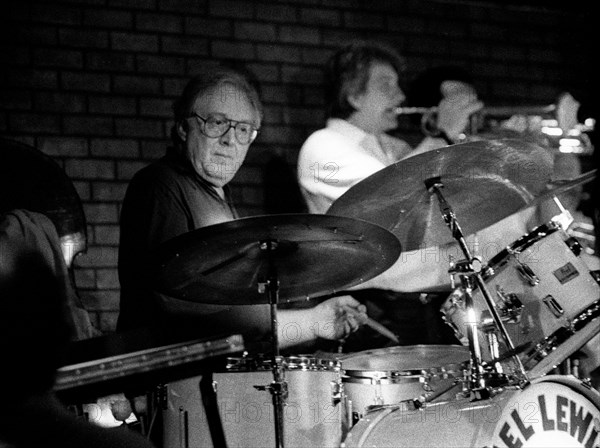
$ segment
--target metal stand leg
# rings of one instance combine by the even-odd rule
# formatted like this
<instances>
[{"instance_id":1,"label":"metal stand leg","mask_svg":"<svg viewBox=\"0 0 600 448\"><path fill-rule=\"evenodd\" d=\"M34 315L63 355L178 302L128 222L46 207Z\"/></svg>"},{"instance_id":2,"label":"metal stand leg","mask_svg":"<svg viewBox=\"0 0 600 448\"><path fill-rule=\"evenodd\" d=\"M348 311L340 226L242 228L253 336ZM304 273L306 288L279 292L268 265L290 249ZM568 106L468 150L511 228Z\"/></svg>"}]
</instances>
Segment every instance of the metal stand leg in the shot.
<instances>
[{"instance_id":1,"label":"metal stand leg","mask_svg":"<svg viewBox=\"0 0 600 448\"><path fill-rule=\"evenodd\" d=\"M259 283L259 292L267 294L270 307L272 339L272 351L271 362L273 377L273 382L268 386L256 388L261 390L268 389L272 395L274 415L274 423L276 448L284 448L284 431L283 418L284 406L287 395L287 384L284 379L282 373L282 368L279 364L278 320L277 319L277 306L279 299L279 282L275 265L272 258L272 254L277 248L277 241L272 240L268 240L260 243L260 249L268 251L269 267L269 275L265 283Z\"/></svg>"},{"instance_id":2,"label":"metal stand leg","mask_svg":"<svg viewBox=\"0 0 600 448\"><path fill-rule=\"evenodd\" d=\"M487 306L498 329L510 352L516 353L514 345L498 313L495 303L490 294L481 273L482 263L477 257L473 257L468 247L460 226L453 210L444 197L441 191L444 185L438 176L425 181L425 185L430 194L437 196L442 217L450 229L453 237L458 243L467 261L460 264L458 271L462 279L467 299L466 308L471 313L473 309L471 292L473 279L481 291ZM468 335L471 354L471 386L478 384L483 385L481 363L481 357L476 325L473 318L469 324ZM523 365L518 355L514 353L513 357L519 370L520 379L527 382L527 376Z\"/></svg>"},{"instance_id":3,"label":"metal stand leg","mask_svg":"<svg viewBox=\"0 0 600 448\"><path fill-rule=\"evenodd\" d=\"M213 384L213 380L212 371L203 375L199 383L200 394L204 408L206 412L207 420L214 447L222 447L227 448L226 440L219 412L216 394Z\"/></svg>"}]
</instances>

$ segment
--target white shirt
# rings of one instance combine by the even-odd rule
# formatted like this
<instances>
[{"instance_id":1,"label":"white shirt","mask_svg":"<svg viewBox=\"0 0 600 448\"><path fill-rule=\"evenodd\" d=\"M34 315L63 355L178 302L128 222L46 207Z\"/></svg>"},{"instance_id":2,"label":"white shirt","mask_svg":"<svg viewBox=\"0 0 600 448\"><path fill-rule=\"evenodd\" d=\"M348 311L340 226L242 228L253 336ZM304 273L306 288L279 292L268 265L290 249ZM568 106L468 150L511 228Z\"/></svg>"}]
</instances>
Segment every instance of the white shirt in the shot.
<instances>
[{"instance_id":1,"label":"white shirt","mask_svg":"<svg viewBox=\"0 0 600 448\"><path fill-rule=\"evenodd\" d=\"M413 149L404 141L384 134L374 137L343 119L328 119L326 128L314 132L306 141L300 151L298 162L298 175L299 183L310 213L326 213L332 203L354 185L385 167L413 154ZM404 252L396 264L386 272L361 285L357 288L371 287L401 291L418 291L445 288L449 284L448 265L440 258L449 253L430 250ZM414 151L419 153L445 145L444 141L438 139L426 138Z\"/></svg>"},{"instance_id":2,"label":"white shirt","mask_svg":"<svg viewBox=\"0 0 600 448\"><path fill-rule=\"evenodd\" d=\"M298 161L298 176L302 192L311 213L326 213L330 206L351 187L376 172L400 160L447 145L442 139L425 138L414 151L406 142L383 134L377 137L368 133L342 119L329 119L326 128L314 132L302 146ZM455 242L449 245L402 252L399 259L389 270L355 288L377 288L401 291L419 291L446 290L451 285L448 272L450 257L456 261L465 258ZM484 263L536 226L545 223L546 219L536 222L532 221L536 210L529 208L507 217L485 229L465 238L472 255L481 256ZM552 207L550 217L560 211ZM568 177L561 173L557 178ZM469 217L456 217L460 220Z\"/></svg>"},{"instance_id":3,"label":"white shirt","mask_svg":"<svg viewBox=\"0 0 600 448\"><path fill-rule=\"evenodd\" d=\"M332 118L327 121L326 128L317 131L310 135L301 148L298 161L298 178L301 189L310 213L326 213L332 203L354 185L369 176L411 154L413 150L409 144L402 140L383 134L377 136L370 134L342 119ZM437 139L426 138L417 150L442 146Z\"/></svg>"}]
</instances>

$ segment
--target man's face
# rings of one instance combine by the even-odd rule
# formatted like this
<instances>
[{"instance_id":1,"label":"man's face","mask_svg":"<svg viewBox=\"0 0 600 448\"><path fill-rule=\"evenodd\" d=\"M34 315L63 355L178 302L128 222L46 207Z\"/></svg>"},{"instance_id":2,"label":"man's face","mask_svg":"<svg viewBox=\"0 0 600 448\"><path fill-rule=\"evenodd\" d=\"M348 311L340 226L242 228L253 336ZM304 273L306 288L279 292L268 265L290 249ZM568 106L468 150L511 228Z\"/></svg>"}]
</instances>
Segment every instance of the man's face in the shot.
<instances>
[{"instance_id":1,"label":"man's face","mask_svg":"<svg viewBox=\"0 0 600 448\"><path fill-rule=\"evenodd\" d=\"M250 143L241 144L236 137L233 126L223 135L219 137L208 137L202 131L205 125L203 121L193 115L186 120L187 124L187 132L185 137L184 152L186 157L192 164L196 172L204 179L216 187L222 187L232 179L245 159ZM205 119L213 117L225 120L252 124L255 128L259 127L257 113L248 100L245 94L232 85L226 84L210 90L197 98L192 109L192 114L196 114Z\"/></svg>"},{"instance_id":2,"label":"man's face","mask_svg":"<svg viewBox=\"0 0 600 448\"><path fill-rule=\"evenodd\" d=\"M397 127L397 115L394 109L406 98L398 84L398 74L394 68L389 64L381 62L376 62L371 65L369 72L369 79L366 86L365 92L355 95L351 99L351 103L357 110L353 115L354 124L366 131L375 134L379 134Z\"/></svg>"}]
</instances>

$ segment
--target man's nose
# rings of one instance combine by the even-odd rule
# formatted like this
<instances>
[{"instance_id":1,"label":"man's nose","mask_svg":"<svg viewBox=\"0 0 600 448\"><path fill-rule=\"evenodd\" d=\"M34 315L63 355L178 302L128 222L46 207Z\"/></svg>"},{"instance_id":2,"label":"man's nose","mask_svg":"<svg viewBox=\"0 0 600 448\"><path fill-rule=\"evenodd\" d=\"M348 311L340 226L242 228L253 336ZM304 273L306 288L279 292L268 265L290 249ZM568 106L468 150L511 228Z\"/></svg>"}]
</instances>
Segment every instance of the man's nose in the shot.
<instances>
[{"instance_id":1,"label":"man's nose","mask_svg":"<svg viewBox=\"0 0 600 448\"><path fill-rule=\"evenodd\" d=\"M395 93L395 98L397 103L399 104L405 101L406 97L406 96L403 91L400 87L397 87Z\"/></svg>"},{"instance_id":2,"label":"man's nose","mask_svg":"<svg viewBox=\"0 0 600 448\"><path fill-rule=\"evenodd\" d=\"M234 127L230 127L227 132L220 137L220 143L228 146L234 143L235 135L235 129Z\"/></svg>"}]
</instances>

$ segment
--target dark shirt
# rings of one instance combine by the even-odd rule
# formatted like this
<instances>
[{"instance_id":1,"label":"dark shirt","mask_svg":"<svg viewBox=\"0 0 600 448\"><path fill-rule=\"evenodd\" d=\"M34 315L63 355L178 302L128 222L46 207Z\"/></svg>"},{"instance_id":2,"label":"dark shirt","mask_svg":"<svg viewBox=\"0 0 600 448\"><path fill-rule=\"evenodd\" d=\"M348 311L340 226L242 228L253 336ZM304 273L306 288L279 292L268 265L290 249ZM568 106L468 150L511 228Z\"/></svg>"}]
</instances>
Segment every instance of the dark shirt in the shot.
<instances>
[{"instance_id":1,"label":"dark shirt","mask_svg":"<svg viewBox=\"0 0 600 448\"><path fill-rule=\"evenodd\" d=\"M225 199L221 198L213 186L198 175L189 162L170 148L164 157L138 172L128 186L121 213L121 226L119 256L119 277L121 285L120 313L117 328L118 332L144 327L154 327L171 332L180 332L197 337L207 337L225 334L243 334L245 338L264 338L270 323L267 305L238 305L234 306L207 304L182 300L157 293L152 287L150 259L158 245L180 235L196 229L236 219L238 216L231 202L229 190L225 187ZM199 257L211 255L198 253Z\"/></svg>"}]
</instances>

